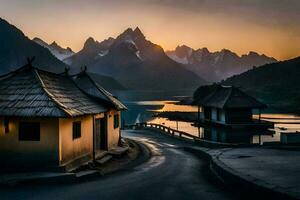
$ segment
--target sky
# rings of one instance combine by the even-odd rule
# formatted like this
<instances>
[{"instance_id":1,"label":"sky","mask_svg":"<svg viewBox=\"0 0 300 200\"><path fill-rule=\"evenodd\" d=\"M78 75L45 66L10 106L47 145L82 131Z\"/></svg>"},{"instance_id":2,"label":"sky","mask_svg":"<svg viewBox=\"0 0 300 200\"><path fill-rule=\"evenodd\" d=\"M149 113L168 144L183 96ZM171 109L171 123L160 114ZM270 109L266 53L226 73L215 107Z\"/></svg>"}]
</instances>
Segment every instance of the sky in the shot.
<instances>
[{"instance_id":1,"label":"sky","mask_svg":"<svg viewBox=\"0 0 300 200\"><path fill-rule=\"evenodd\" d=\"M174 49L178 45L184 44L196 49L206 47L211 51L218 51L224 48L229 49L241 55L253 51L283 60L300 56L300 0L0 0L0 16L20 28L29 38L38 37L48 42L55 41L64 47L70 46L74 51L79 51L87 38L91 36L100 41L110 37L115 37L129 27L134 28L138 26L149 40L160 45L167 50Z\"/></svg>"}]
</instances>

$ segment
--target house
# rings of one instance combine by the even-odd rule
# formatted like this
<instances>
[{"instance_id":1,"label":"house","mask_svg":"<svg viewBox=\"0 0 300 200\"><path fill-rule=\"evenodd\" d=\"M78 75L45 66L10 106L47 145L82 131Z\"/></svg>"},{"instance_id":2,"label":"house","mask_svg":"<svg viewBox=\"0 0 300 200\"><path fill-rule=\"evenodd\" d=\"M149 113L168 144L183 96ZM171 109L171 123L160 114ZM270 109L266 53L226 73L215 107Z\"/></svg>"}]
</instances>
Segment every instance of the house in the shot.
<instances>
[{"instance_id":1,"label":"house","mask_svg":"<svg viewBox=\"0 0 300 200\"><path fill-rule=\"evenodd\" d=\"M250 96L239 89L235 87L231 86L222 86L220 85L212 92L205 97L199 104L203 109L202 121L206 123L230 127L248 128L252 126L259 127L268 127L273 125L261 120L261 110L267 107L266 105L260 102L256 99ZM254 110L258 110L259 115L259 119L255 120L253 117Z\"/></svg>"},{"instance_id":2,"label":"house","mask_svg":"<svg viewBox=\"0 0 300 200\"><path fill-rule=\"evenodd\" d=\"M109 150L118 146L120 137L120 111L126 108L119 100L105 90L90 78L88 74L84 72L72 77L65 73L57 74L41 70L28 64L15 71L0 77L0 155L1 163L0 168L3 170L29 170L38 168L40 170L67 170L86 162L90 161L96 157L97 153Z\"/></svg>"}]
</instances>

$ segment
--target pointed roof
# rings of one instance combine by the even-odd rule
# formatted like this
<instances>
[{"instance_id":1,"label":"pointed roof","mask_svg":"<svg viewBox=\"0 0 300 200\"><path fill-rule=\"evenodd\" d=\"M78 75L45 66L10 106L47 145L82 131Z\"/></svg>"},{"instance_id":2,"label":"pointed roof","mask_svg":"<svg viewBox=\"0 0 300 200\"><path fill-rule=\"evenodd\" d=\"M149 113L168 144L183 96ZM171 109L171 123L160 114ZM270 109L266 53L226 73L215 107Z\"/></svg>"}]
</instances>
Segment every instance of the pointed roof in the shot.
<instances>
[{"instance_id":1,"label":"pointed roof","mask_svg":"<svg viewBox=\"0 0 300 200\"><path fill-rule=\"evenodd\" d=\"M231 86L218 86L216 90L206 97L205 97L201 104L206 107L211 107L223 109L248 108L266 108L267 106L256 99L254 97L250 96L239 89L235 87Z\"/></svg>"},{"instance_id":2,"label":"pointed roof","mask_svg":"<svg viewBox=\"0 0 300 200\"><path fill-rule=\"evenodd\" d=\"M33 67L29 64L28 64L15 71L0 77L0 116L38 117L73 117L90 114L95 114L104 112L108 110L107 106L101 104L90 97L79 89L73 80L69 77L65 75L48 72Z\"/></svg>"},{"instance_id":3,"label":"pointed roof","mask_svg":"<svg viewBox=\"0 0 300 200\"><path fill-rule=\"evenodd\" d=\"M91 96L101 101L102 102L107 104L118 110L127 110L127 107L119 100L117 98L107 91L102 87L95 81L94 82L93 78L85 71L82 72L74 76L73 75L73 79L79 88L86 93Z\"/></svg>"}]
</instances>

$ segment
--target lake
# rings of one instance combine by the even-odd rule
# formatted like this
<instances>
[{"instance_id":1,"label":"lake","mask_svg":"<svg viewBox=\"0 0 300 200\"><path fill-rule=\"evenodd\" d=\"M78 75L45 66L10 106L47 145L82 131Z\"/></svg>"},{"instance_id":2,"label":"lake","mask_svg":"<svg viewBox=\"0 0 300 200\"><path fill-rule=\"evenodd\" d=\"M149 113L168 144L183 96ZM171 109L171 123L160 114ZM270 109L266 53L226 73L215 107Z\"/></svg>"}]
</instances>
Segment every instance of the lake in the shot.
<instances>
[{"instance_id":1,"label":"lake","mask_svg":"<svg viewBox=\"0 0 300 200\"><path fill-rule=\"evenodd\" d=\"M263 113L262 118L269 121L276 122L275 127L275 131L266 131L262 132L252 131L240 131L236 132L231 130L230 131L219 128L208 128L200 127L200 128L193 126L191 122L177 121L172 121L165 118L157 117L153 117L154 113L159 112L167 112L165 111L174 112L186 112L197 113L198 108L194 106L176 105L177 101L173 100L158 100L154 101L152 100L150 101L127 101L126 104L128 106L129 110L125 112L123 116L125 120L126 124L132 124L136 123L145 122L160 124L171 128L180 130L191 134L196 136L200 138L218 142L231 143L239 143L256 144L266 142L276 142L280 141L280 133L278 128L285 128L289 130L296 131L300 131L300 117L295 115L289 114L277 114Z\"/></svg>"}]
</instances>

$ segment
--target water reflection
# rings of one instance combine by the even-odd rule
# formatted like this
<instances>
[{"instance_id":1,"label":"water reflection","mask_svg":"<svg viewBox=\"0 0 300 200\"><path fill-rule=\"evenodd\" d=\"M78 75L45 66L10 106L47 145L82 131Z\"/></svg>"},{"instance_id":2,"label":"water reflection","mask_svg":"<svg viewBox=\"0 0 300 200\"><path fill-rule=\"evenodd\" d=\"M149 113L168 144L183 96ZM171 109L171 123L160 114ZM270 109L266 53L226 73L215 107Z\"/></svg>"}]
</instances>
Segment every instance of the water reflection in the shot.
<instances>
[{"instance_id":1,"label":"water reflection","mask_svg":"<svg viewBox=\"0 0 300 200\"><path fill-rule=\"evenodd\" d=\"M131 119L131 124L137 122L146 122L160 124L171 128L180 130L201 138L217 142L230 143L234 143L261 144L265 142L276 142L280 141L280 131L284 128L289 130L300 131L300 117L295 115L285 114L262 114L262 118L269 121L276 122L275 127L276 132L262 131L256 131L236 130L220 128L208 127L195 127L192 122L176 121L172 121L166 118L158 117L153 117L154 112L179 112L194 113L198 111L198 107L190 106L177 105L175 101L140 101L138 102L130 102L129 107L130 111L126 114L129 115ZM281 127L281 130L277 129Z\"/></svg>"},{"instance_id":2,"label":"water reflection","mask_svg":"<svg viewBox=\"0 0 300 200\"><path fill-rule=\"evenodd\" d=\"M195 136L199 136L199 131L197 127L194 126L193 127L191 122L175 121L168 120L167 118L154 118L148 121L148 123L151 123L160 124L168 127L174 129L189 133ZM200 128L200 138L203 132L203 128Z\"/></svg>"},{"instance_id":3,"label":"water reflection","mask_svg":"<svg viewBox=\"0 0 300 200\"><path fill-rule=\"evenodd\" d=\"M196 106L182 105L174 104L177 102L168 102L164 104L163 108L156 110L153 111L158 112L192 112L197 113L198 111L198 107ZM200 107L200 112L202 111Z\"/></svg>"},{"instance_id":4,"label":"water reflection","mask_svg":"<svg viewBox=\"0 0 300 200\"><path fill-rule=\"evenodd\" d=\"M177 121L179 122L169 120L165 118L155 118L147 122L154 123L163 125L169 127L173 129L177 129L188 133L203 139L216 142L227 143L234 143L257 144L261 144L264 142L274 142L280 140L280 135L276 133L267 131L263 132L250 131L242 130L237 130L220 128L210 127L199 127L193 126L193 122L189 122Z\"/></svg>"}]
</instances>

